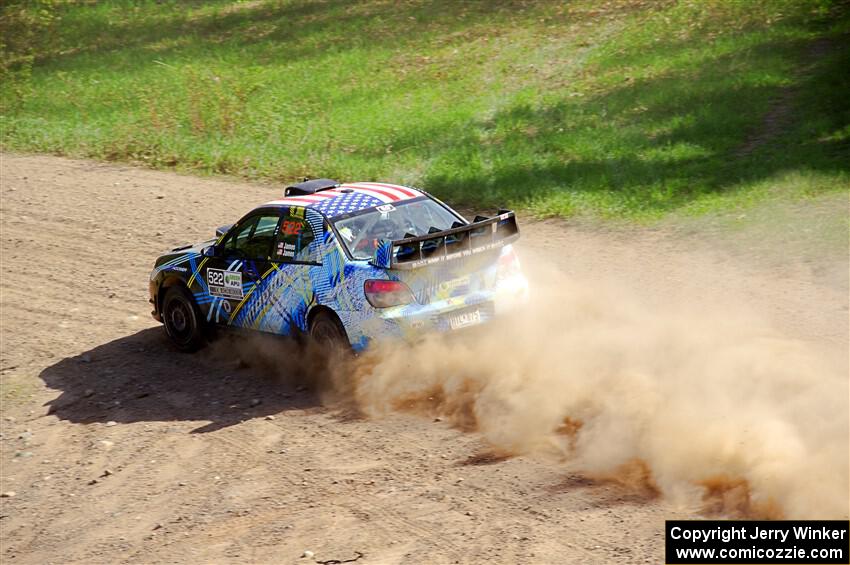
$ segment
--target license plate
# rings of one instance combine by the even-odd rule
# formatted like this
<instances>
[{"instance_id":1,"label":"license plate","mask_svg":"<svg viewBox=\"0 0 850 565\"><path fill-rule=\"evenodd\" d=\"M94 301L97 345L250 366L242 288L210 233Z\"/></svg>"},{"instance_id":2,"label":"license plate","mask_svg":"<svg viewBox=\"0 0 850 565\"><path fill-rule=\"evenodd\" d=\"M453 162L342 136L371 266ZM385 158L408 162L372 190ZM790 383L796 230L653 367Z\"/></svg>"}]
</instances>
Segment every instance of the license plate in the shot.
<instances>
[{"instance_id":1,"label":"license plate","mask_svg":"<svg viewBox=\"0 0 850 565\"><path fill-rule=\"evenodd\" d=\"M452 330L458 329L477 324L481 322L481 317L480 310L476 310L464 312L453 316L449 317L449 323Z\"/></svg>"}]
</instances>

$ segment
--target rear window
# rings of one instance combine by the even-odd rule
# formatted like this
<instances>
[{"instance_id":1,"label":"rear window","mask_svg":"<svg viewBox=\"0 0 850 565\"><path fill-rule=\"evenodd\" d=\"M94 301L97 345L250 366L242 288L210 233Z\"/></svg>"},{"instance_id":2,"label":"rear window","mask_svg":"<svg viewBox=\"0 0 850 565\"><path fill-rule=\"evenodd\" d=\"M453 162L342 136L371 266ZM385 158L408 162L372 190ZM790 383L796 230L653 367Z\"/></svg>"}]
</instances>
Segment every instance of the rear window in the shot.
<instances>
[{"instance_id":1,"label":"rear window","mask_svg":"<svg viewBox=\"0 0 850 565\"><path fill-rule=\"evenodd\" d=\"M355 259L371 259L381 240L396 240L408 237L425 235L434 228L440 231L466 224L461 218L428 197L397 203L383 205L334 221L334 225L343 243Z\"/></svg>"}]
</instances>

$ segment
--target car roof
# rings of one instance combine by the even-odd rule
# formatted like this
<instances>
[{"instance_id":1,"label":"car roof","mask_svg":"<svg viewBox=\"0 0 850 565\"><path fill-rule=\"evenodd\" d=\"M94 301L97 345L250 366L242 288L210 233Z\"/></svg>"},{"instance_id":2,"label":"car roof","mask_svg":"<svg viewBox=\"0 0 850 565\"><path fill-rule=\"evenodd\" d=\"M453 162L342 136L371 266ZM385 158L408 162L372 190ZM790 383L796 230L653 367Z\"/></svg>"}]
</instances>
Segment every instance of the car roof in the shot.
<instances>
[{"instance_id":1,"label":"car roof","mask_svg":"<svg viewBox=\"0 0 850 565\"><path fill-rule=\"evenodd\" d=\"M408 187L393 184L372 182L356 182L354 183L344 183L332 189L324 190L308 195L290 196L281 199L268 202L259 207L278 207L301 206L317 210L329 218L362 210L385 204L391 204L425 196L424 192Z\"/></svg>"}]
</instances>

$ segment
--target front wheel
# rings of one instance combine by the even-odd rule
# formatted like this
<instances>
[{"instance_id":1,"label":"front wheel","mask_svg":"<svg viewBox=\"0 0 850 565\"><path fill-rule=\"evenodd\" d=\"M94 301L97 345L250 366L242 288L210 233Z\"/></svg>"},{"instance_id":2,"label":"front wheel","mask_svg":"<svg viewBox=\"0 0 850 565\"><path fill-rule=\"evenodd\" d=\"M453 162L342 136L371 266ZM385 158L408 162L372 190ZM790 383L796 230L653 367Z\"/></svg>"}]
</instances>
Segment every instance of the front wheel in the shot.
<instances>
[{"instance_id":1,"label":"front wheel","mask_svg":"<svg viewBox=\"0 0 850 565\"><path fill-rule=\"evenodd\" d=\"M185 289L174 285L167 290L163 301L162 316L166 333L171 340L179 349L189 352L199 349L204 343L204 337L197 308Z\"/></svg>"}]
</instances>

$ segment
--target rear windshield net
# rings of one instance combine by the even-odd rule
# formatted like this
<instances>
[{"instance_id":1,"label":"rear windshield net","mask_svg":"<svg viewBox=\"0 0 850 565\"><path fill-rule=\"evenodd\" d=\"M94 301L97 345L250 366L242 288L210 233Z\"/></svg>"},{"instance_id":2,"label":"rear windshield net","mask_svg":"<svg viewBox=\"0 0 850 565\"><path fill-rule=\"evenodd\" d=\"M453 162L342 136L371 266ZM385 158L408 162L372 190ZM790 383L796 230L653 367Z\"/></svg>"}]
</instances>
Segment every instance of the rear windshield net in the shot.
<instances>
[{"instance_id":1,"label":"rear windshield net","mask_svg":"<svg viewBox=\"0 0 850 565\"><path fill-rule=\"evenodd\" d=\"M420 200L413 200L406 202L379 206L364 213L335 221L334 225L347 249L355 259L371 259L378 245L381 240L397 240L409 237L425 235L433 228L444 230L451 228L455 222L462 222L462 220L438 203L426 197Z\"/></svg>"}]
</instances>

